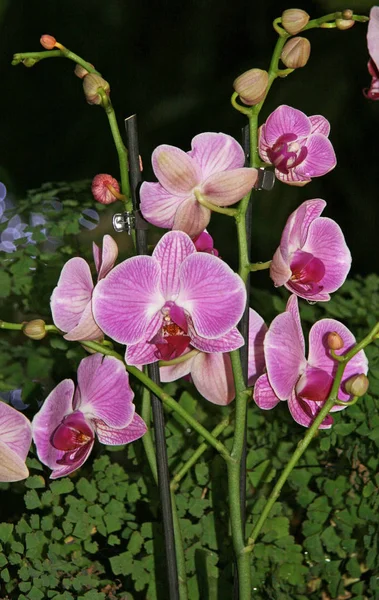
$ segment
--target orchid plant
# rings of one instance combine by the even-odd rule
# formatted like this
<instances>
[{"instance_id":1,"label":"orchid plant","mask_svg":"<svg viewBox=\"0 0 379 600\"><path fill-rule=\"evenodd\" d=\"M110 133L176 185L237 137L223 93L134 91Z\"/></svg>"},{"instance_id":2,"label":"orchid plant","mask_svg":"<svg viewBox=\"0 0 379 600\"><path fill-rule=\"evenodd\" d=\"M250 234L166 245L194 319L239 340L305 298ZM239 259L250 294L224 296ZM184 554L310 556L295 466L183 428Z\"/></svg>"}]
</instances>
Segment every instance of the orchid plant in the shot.
<instances>
[{"instance_id":1,"label":"orchid plant","mask_svg":"<svg viewBox=\"0 0 379 600\"><path fill-rule=\"evenodd\" d=\"M42 340L47 334L61 336L67 341L82 345L90 354L79 363L76 381L64 379L49 393L32 422L14 408L0 402L0 481L19 481L29 476L25 461L33 437L38 459L51 470L52 480L72 474L86 462L96 442L114 447L141 440L150 466L161 491L163 515L174 533L174 546L170 544L168 524L166 539L170 598L188 599L185 562L174 496L180 484L179 476L170 490L165 487L165 446L158 423L151 421L151 393L167 410L199 434L203 441L181 468L181 478L210 445L224 459L228 482L231 532L236 562L236 598L247 600L254 596L251 584L251 562L258 536L286 480L319 430L333 427L332 413L346 409L366 394L368 366L365 348L379 338L379 322L358 342L346 325L328 317L313 324L306 353L298 303L325 302L343 285L351 267L351 255L340 226L328 216L325 199L307 199L289 216L273 259L254 263L250 259L251 196L264 192L266 172L274 172L278 185L308 186L312 198L312 178L322 177L337 166L329 121L322 115L307 116L298 108L280 105L260 124L260 112L274 80L288 76L307 63L310 53L310 41L297 35L313 28L346 30L358 22L368 22L369 72L373 79L366 97L378 100L379 7L373 7L369 18L347 10L312 19L302 9L288 9L273 23L278 36L268 71L253 68L235 79L232 106L248 120L249 150L228 134L217 132L200 133L193 138L190 152L163 143L152 152L152 166L157 182L144 181L140 188L140 214L135 203L136 185L132 178L131 160L142 170L142 162L132 145L125 147L110 98L110 85L90 63L84 60L47 34L40 39L45 51L14 54L13 64L32 66L46 58L65 57L76 63L75 74L82 79L86 101L104 108L119 157L120 177L101 173L93 179L92 194L102 205L120 201L136 253L117 264L119 233L104 235L101 249L94 243L93 256L98 279L93 282L90 265L80 256L71 257L62 268L56 287L51 292L51 325L38 318L25 324L0 321L1 329L22 330L31 340ZM306 432L274 486L249 538L245 532L245 434L247 414L252 400L265 412L285 400L293 418ZM206 401L226 408L227 416L212 433L190 414L160 385L187 377ZM275 317L269 326L249 303L250 274L267 269L275 287L284 286L290 294L285 311ZM211 233L213 211L221 214L237 239L239 260L238 274L222 259L223 250L214 248ZM150 254L140 251L137 238L147 223L166 230ZM224 443L219 438L228 425L233 427L232 445ZM144 388L142 405L139 396L138 383ZM5 194L0 183L0 211Z\"/></svg>"}]
</instances>

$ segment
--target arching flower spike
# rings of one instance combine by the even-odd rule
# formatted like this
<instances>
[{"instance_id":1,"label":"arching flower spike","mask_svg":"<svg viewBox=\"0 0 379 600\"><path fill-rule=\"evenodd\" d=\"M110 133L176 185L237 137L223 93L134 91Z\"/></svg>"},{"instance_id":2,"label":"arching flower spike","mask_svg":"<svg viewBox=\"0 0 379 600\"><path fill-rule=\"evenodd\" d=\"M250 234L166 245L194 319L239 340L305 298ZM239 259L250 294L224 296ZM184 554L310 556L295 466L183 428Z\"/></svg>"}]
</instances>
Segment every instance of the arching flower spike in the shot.
<instances>
[{"instance_id":1,"label":"arching flower spike","mask_svg":"<svg viewBox=\"0 0 379 600\"><path fill-rule=\"evenodd\" d=\"M323 116L317 115L307 117L303 112L286 105L281 105L269 116L266 122L260 127L259 152L263 161L275 165L275 176L286 184L302 186L310 182L311 178L324 175L334 168L336 164L336 159L332 144L328 138L330 127L329 123Z\"/></svg>"},{"instance_id":2,"label":"arching flower spike","mask_svg":"<svg viewBox=\"0 0 379 600\"><path fill-rule=\"evenodd\" d=\"M85 260L78 256L69 260L63 267L57 286L54 290L51 299L51 310L54 323L58 328L67 333L64 338L71 341L94 340L101 338L103 333L94 320L92 310L92 295L94 286L89 265ZM116 243L110 235L104 235L102 251L94 242L93 247L93 254L99 281L105 277L113 267L118 255L118 248Z\"/></svg>"},{"instance_id":3,"label":"arching flower spike","mask_svg":"<svg viewBox=\"0 0 379 600\"><path fill-rule=\"evenodd\" d=\"M28 419L21 413L4 402L0 402L0 482L13 482L22 480L28 477L29 472L25 462L30 446L32 438L31 425Z\"/></svg>"},{"instance_id":4,"label":"arching flower spike","mask_svg":"<svg viewBox=\"0 0 379 600\"><path fill-rule=\"evenodd\" d=\"M184 231L192 237L198 236L208 225L211 215L210 209L199 203L197 199L200 196L206 201L217 206L227 207L241 200L254 186L258 173L257 169L244 168L245 158L242 147L231 136L221 133L202 133L193 138L190 152L185 152L173 146L161 145L154 150L152 157L152 166L159 183L146 182L142 184L140 193L141 201L141 211L146 220L159 227Z\"/></svg>"},{"instance_id":5,"label":"arching flower spike","mask_svg":"<svg viewBox=\"0 0 379 600\"><path fill-rule=\"evenodd\" d=\"M143 436L147 429L143 420L135 412L133 401L134 394L130 387L127 373L122 362L113 357L95 354L82 360L78 370L78 384L76 388L71 378L64 380L54 388L32 421L33 436L39 459L52 470L51 478L54 479L67 475L80 467L87 459L93 447L96 434L101 444L116 445L126 444L136 440Z\"/></svg>"},{"instance_id":6,"label":"arching flower spike","mask_svg":"<svg viewBox=\"0 0 379 600\"><path fill-rule=\"evenodd\" d=\"M336 350L337 354L346 353L356 342L352 333L341 323L333 319L323 319L314 324L310 331L308 360L305 356L305 344L301 326L297 297L293 294L288 301L286 311L275 318L271 324L264 340L264 350L267 372L257 380L254 390L254 400L260 408L267 410L274 408L280 400L287 401L290 412L296 422L306 427L310 427L329 394L337 368L337 361L332 358L327 338L331 332L339 334L344 346L340 350ZM359 374L367 374L368 362L364 352L360 351L347 364L338 394L339 400L348 401L353 397L346 391L345 384L352 376ZM319 427L323 429L330 428L334 419L328 415ZM344 410L345 406L335 405L330 412Z\"/></svg>"},{"instance_id":7,"label":"arching flower spike","mask_svg":"<svg viewBox=\"0 0 379 600\"><path fill-rule=\"evenodd\" d=\"M276 287L284 285L289 290L297 295L310 301L326 301L330 299L330 292L336 291L344 282L351 266L351 255L341 230L337 223L331 219L320 216L326 205L326 201L319 199L306 201L290 215L283 232L279 248L275 252L270 269L270 275Z\"/></svg>"},{"instance_id":8,"label":"arching flower spike","mask_svg":"<svg viewBox=\"0 0 379 600\"><path fill-rule=\"evenodd\" d=\"M246 292L242 280L220 259L207 253L197 251L189 236L182 232L176 231L167 233L162 237L151 256L137 256L128 259L113 269L106 278L97 284L93 297L93 308L96 321L101 329L118 343L127 344L126 363L134 365L148 364L161 359L168 360L182 355L190 345L205 352L227 352L243 345L243 339L236 327L242 315L246 299Z\"/></svg>"},{"instance_id":9,"label":"arching flower spike","mask_svg":"<svg viewBox=\"0 0 379 600\"><path fill-rule=\"evenodd\" d=\"M235 391L231 361L228 353L216 352L208 353L200 352L183 363L170 366L160 367L161 382L175 381L186 375L190 375L195 386L203 397L214 404L223 405L229 404L235 398ZM255 310L249 308L249 345L248 368L248 386L253 386L257 378L263 371L265 363L264 359L263 342L267 329L262 318Z\"/></svg>"}]
</instances>

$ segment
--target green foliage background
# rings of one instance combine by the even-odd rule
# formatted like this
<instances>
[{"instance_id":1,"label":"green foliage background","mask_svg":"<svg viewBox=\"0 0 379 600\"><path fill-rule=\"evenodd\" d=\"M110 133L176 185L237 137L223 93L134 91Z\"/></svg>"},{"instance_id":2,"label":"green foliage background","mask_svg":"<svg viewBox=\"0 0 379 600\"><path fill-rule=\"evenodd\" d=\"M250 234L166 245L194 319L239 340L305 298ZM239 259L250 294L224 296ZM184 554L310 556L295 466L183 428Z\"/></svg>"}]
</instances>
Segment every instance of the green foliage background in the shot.
<instances>
[{"instance_id":1,"label":"green foliage background","mask_svg":"<svg viewBox=\"0 0 379 600\"><path fill-rule=\"evenodd\" d=\"M32 454L28 461L31 477L17 484L1 484L0 565L0 596L3 600L84 599L165 600L167 591L158 495L140 441L127 447L98 448L84 467L70 477L50 483L49 473ZM379 360L377 346L367 350L370 361L370 392L356 405L334 416L336 423L332 430L320 432L294 470L256 544L253 565L253 580L256 600L313 599L374 599L379 599L378 545ZM44 240L32 246L20 241L18 250L2 261L2 314L14 322L40 315L50 322L48 300L63 263L73 254L91 257L88 233L81 233L76 221L82 209L91 203L88 182L48 184L19 200L18 209L27 218L27 211L53 197L60 199L64 207L58 218L52 214L49 229L64 242L55 253L44 253ZM183 534L191 600L230 600L232 593L232 550L229 536L225 464L210 448L182 482L176 500ZM19 332L2 332L0 343L0 386L3 391L21 387L29 418L56 383L66 377L75 377L76 366L85 353L81 346L51 335L40 342L29 341ZM291 420L285 402L269 413L260 411L252 401L248 413L248 446L247 533L260 513L273 483L305 431ZM379 317L379 276L350 279L329 303L310 305L301 301L302 321L306 330L320 317L334 317L346 323L358 338L363 337ZM210 429L234 408L213 406L200 398L191 384L177 381L165 387L192 414ZM175 472L201 441L183 422L167 417L167 442L171 473ZM269 321L285 307L286 293L276 295L253 288L253 306ZM141 389L133 382L138 412ZM231 426L224 432L225 444L231 444ZM101 221L108 223L109 215L104 211ZM36 238L42 234L37 227L34 232Z\"/></svg>"}]
</instances>

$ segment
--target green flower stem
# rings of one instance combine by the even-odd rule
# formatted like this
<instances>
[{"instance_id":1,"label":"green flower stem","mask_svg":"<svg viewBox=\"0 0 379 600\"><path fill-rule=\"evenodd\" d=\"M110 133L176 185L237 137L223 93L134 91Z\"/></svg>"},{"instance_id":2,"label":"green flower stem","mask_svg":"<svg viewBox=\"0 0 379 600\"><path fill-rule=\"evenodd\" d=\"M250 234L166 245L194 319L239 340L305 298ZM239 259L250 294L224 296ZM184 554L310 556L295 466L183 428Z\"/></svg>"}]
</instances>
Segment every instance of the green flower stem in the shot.
<instances>
[{"instance_id":1,"label":"green flower stem","mask_svg":"<svg viewBox=\"0 0 379 600\"><path fill-rule=\"evenodd\" d=\"M12 330L22 330L24 326L25 323L20 323L22 324L17 323L13 323L7 322L0 320L0 327L1 329Z\"/></svg>"},{"instance_id":2,"label":"green flower stem","mask_svg":"<svg viewBox=\"0 0 379 600\"><path fill-rule=\"evenodd\" d=\"M186 361L195 356L201 351L194 349L189 352L174 359L170 360L160 360L158 364L159 364L160 367L165 366L169 366L179 364Z\"/></svg>"},{"instance_id":3,"label":"green flower stem","mask_svg":"<svg viewBox=\"0 0 379 600\"><path fill-rule=\"evenodd\" d=\"M171 487L172 491L176 491L179 486L180 482L186 474L198 460L209 446L210 445L204 442L200 444L196 450L191 456L182 466L177 472L174 476L171 483ZM212 430L211 434L216 438L226 429L230 422L230 418L229 416L224 419Z\"/></svg>"},{"instance_id":4,"label":"green flower stem","mask_svg":"<svg viewBox=\"0 0 379 600\"><path fill-rule=\"evenodd\" d=\"M237 102L237 99L239 96L237 92L234 92L231 98L231 103L234 108L241 113L246 115L250 115L251 111L251 109L246 106L242 105Z\"/></svg>"},{"instance_id":5,"label":"green flower stem","mask_svg":"<svg viewBox=\"0 0 379 600\"><path fill-rule=\"evenodd\" d=\"M49 50L37 52L18 53L14 54L12 64L17 65L25 59L31 58L37 61L49 58L67 58L78 64L91 73L101 75L92 65L74 53L67 49L63 50L56 49L58 50Z\"/></svg>"},{"instance_id":6,"label":"green flower stem","mask_svg":"<svg viewBox=\"0 0 379 600\"><path fill-rule=\"evenodd\" d=\"M221 207L214 204L205 200L201 194L199 192L195 191L195 195L198 202L203 206L214 212L230 216L236 216L238 213L238 209L228 208Z\"/></svg>"},{"instance_id":7,"label":"green flower stem","mask_svg":"<svg viewBox=\"0 0 379 600\"><path fill-rule=\"evenodd\" d=\"M171 491L171 505L174 529L175 547L178 572L179 586L179 594L180 600L188 600L187 578L186 574L184 549L180 526L180 523L177 511L175 494ZM144 386L142 398L141 416L147 425L148 429L144 436L142 437L142 441L144 448L155 483L158 484L158 475L156 458L154 445L150 429L151 415L151 404L150 391Z\"/></svg>"},{"instance_id":8,"label":"green flower stem","mask_svg":"<svg viewBox=\"0 0 379 600\"><path fill-rule=\"evenodd\" d=\"M110 99L106 93L101 87L98 91L102 99L102 105L107 116L119 160L119 164L121 180L121 190L123 195L126 196L125 207L125 211L132 211L133 209L128 170L128 155L127 150L123 142L118 125L115 113Z\"/></svg>"},{"instance_id":9,"label":"green flower stem","mask_svg":"<svg viewBox=\"0 0 379 600\"><path fill-rule=\"evenodd\" d=\"M336 19L341 19L343 18L341 10L336 12L327 14L322 17L311 20L308 23L301 31L301 33L307 30L320 27L324 28L328 22L335 22ZM350 20L361 22L367 22L369 19L369 17L361 15L355 15L354 13ZM333 27L335 23L331 23Z\"/></svg>"},{"instance_id":10,"label":"green flower stem","mask_svg":"<svg viewBox=\"0 0 379 600\"><path fill-rule=\"evenodd\" d=\"M269 261L263 262L251 263L250 266L250 271L253 272L262 270L269 269L272 261L270 259Z\"/></svg>"},{"instance_id":11,"label":"green flower stem","mask_svg":"<svg viewBox=\"0 0 379 600\"><path fill-rule=\"evenodd\" d=\"M298 443L297 447L274 487L256 524L249 539L248 546L246 546L245 551L247 553L252 551L257 538L274 504L278 497L285 482L314 437L317 432L320 425L331 409L338 401L338 392L346 365L358 352L374 341L375 337L379 330L379 324L378 322L368 335L348 352L344 356L344 361L338 363L337 371L330 394L326 401L302 440Z\"/></svg>"},{"instance_id":12,"label":"green flower stem","mask_svg":"<svg viewBox=\"0 0 379 600\"><path fill-rule=\"evenodd\" d=\"M154 382L144 373L136 367L124 363L127 371L137 379L163 402L165 406L169 408L182 418L200 435L223 456L226 461L231 461L231 455L225 446L218 440L204 427L184 409L180 405L176 400L162 390L160 386ZM124 362L122 356L115 351L97 342L89 341L80 342L83 346L101 353L105 355L113 356Z\"/></svg>"}]
</instances>

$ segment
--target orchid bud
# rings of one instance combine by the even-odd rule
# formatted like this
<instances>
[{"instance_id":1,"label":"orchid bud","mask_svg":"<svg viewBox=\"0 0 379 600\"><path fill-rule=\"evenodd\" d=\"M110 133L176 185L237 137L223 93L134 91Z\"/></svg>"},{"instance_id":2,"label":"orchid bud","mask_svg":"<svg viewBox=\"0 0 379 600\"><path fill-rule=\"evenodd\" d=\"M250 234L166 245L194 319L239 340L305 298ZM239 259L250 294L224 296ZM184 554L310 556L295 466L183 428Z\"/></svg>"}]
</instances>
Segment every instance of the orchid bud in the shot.
<instances>
[{"instance_id":1,"label":"orchid bud","mask_svg":"<svg viewBox=\"0 0 379 600\"><path fill-rule=\"evenodd\" d=\"M344 342L341 337L337 332L330 332L328 335L327 340L327 344L330 350L339 350L343 348L344 346Z\"/></svg>"},{"instance_id":2,"label":"orchid bud","mask_svg":"<svg viewBox=\"0 0 379 600\"><path fill-rule=\"evenodd\" d=\"M309 40L305 38L301 37L295 37L287 41L282 51L281 55L281 59L285 66L292 69L303 67L307 64L310 54L311 46Z\"/></svg>"},{"instance_id":3,"label":"orchid bud","mask_svg":"<svg viewBox=\"0 0 379 600\"><path fill-rule=\"evenodd\" d=\"M86 75L90 74L89 73L84 67L79 64L76 64L74 71L74 73L78 78L83 79Z\"/></svg>"},{"instance_id":4,"label":"orchid bud","mask_svg":"<svg viewBox=\"0 0 379 600\"><path fill-rule=\"evenodd\" d=\"M294 35L301 31L307 24L310 18L310 17L304 10L300 9L286 9L282 14L282 25L286 31L292 35Z\"/></svg>"},{"instance_id":5,"label":"orchid bud","mask_svg":"<svg viewBox=\"0 0 379 600\"><path fill-rule=\"evenodd\" d=\"M54 49L56 45L56 40L53 36L46 34L41 36L40 41L41 44L45 49L50 50Z\"/></svg>"},{"instance_id":6,"label":"orchid bud","mask_svg":"<svg viewBox=\"0 0 379 600\"><path fill-rule=\"evenodd\" d=\"M114 202L119 199L120 193L120 189L117 180L108 174L99 174L94 177L91 188L94 199L103 204L109 204Z\"/></svg>"},{"instance_id":7,"label":"orchid bud","mask_svg":"<svg viewBox=\"0 0 379 600\"><path fill-rule=\"evenodd\" d=\"M250 106L257 104L264 98L268 83L268 75L267 71L255 68L244 73L235 79L233 85L234 89L240 97L241 101Z\"/></svg>"},{"instance_id":8,"label":"orchid bud","mask_svg":"<svg viewBox=\"0 0 379 600\"><path fill-rule=\"evenodd\" d=\"M337 28L341 30L345 30L349 29L354 26L355 21L350 19L336 19L335 23Z\"/></svg>"},{"instance_id":9,"label":"orchid bud","mask_svg":"<svg viewBox=\"0 0 379 600\"><path fill-rule=\"evenodd\" d=\"M41 319L35 319L30 321L24 325L22 330L25 335L31 339L36 340L40 340L44 338L46 334L45 322Z\"/></svg>"},{"instance_id":10,"label":"orchid bud","mask_svg":"<svg viewBox=\"0 0 379 600\"><path fill-rule=\"evenodd\" d=\"M342 13L342 19L344 19L348 20L352 19L354 13L353 12L351 9L345 9Z\"/></svg>"},{"instance_id":11,"label":"orchid bud","mask_svg":"<svg viewBox=\"0 0 379 600\"><path fill-rule=\"evenodd\" d=\"M368 389L369 385L369 381L366 375L360 374L361 375L356 375L352 377L345 382L345 388L348 393L354 396L360 397L364 396Z\"/></svg>"},{"instance_id":12,"label":"orchid bud","mask_svg":"<svg viewBox=\"0 0 379 600\"><path fill-rule=\"evenodd\" d=\"M29 58L26 58L22 61L24 65L24 66L29 68L34 66L34 65L39 61L31 57L27 57Z\"/></svg>"},{"instance_id":13,"label":"orchid bud","mask_svg":"<svg viewBox=\"0 0 379 600\"><path fill-rule=\"evenodd\" d=\"M89 104L95 104L99 105L102 104L102 97L97 91L102 88L108 97L110 93L110 87L109 83L100 76L94 73L90 73L84 77L83 82L83 88L86 99Z\"/></svg>"}]
</instances>

